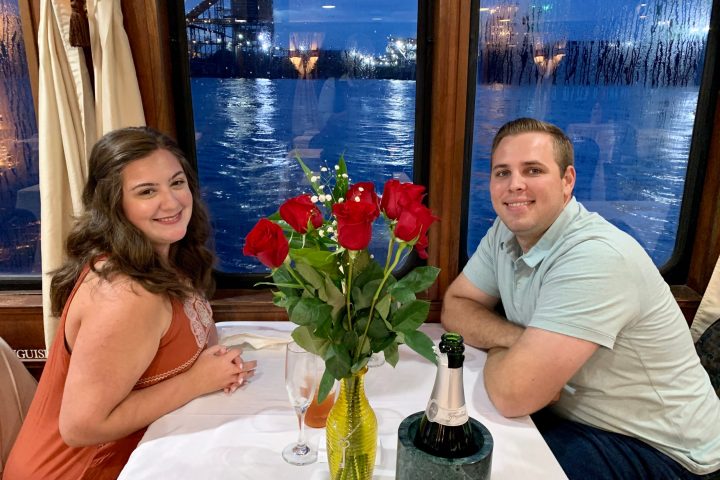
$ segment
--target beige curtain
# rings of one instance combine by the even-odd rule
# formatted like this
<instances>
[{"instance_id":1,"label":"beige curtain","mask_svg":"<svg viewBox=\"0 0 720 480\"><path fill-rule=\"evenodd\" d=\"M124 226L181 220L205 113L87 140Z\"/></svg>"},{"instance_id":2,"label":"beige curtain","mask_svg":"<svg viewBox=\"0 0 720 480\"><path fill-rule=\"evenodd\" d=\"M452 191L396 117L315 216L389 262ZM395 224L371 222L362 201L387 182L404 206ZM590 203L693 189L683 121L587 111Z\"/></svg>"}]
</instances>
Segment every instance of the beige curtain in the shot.
<instances>
[{"instance_id":1,"label":"beige curtain","mask_svg":"<svg viewBox=\"0 0 720 480\"><path fill-rule=\"evenodd\" d=\"M120 0L88 0L87 5L94 67L95 95L92 88L82 49L69 45L70 0L41 0L38 41L39 53L39 147L43 308L46 346L50 346L54 337L58 320L50 315L49 289L51 272L62 264L64 241L75 217L82 209L81 196L87 173L87 159L92 146L99 136L108 131L119 127L145 124L136 76L127 38L123 28Z\"/></svg>"}]
</instances>

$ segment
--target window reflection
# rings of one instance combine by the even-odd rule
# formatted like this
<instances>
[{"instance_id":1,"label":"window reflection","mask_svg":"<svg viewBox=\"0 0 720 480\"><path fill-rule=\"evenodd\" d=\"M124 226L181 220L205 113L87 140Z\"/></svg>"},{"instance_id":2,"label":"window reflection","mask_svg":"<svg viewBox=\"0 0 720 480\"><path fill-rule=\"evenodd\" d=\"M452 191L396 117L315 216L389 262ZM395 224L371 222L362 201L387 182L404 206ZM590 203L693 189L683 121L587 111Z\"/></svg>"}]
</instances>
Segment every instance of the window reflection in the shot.
<instances>
[{"instance_id":1,"label":"window reflection","mask_svg":"<svg viewBox=\"0 0 720 480\"><path fill-rule=\"evenodd\" d=\"M467 255L471 254L495 217L488 195L490 142L500 125L516 117L529 116L549 121L564 129L575 145L578 177L574 195L589 209L597 211L640 241L659 267L669 259L674 247L705 52L711 5L710 0L625 2L621 0L577 2L566 1L481 3L479 15L479 42Z\"/></svg>"},{"instance_id":2,"label":"window reflection","mask_svg":"<svg viewBox=\"0 0 720 480\"><path fill-rule=\"evenodd\" d=\"M338 4L333 8L323 8L323 2L311 0L186 0L185 8L198 165L202 187L215 227L215 247L221 261L221 272L262 272L264 267L241 253L245 235L260 217L269 215L286 199L307 190L304 177L294 158L297 153L314 169L335 164L343 154L354 181L375 181L378 191L389 177L413 179L415 108L415 70L417 54L417 1L367 0ZM375 248L384 250L387 239L374 235Z\"/></svg>"},{"instance_id":3,"label":"window reflection","mask_svg":"<svg viewBox=\"0 0 720 480\"><path fill-rule=\"evenodd\" d=\"M36 120L23 39L23 35L17 0L0 0L0 83L0 226L0 274L4 276L23 275L40 272L39 229L38 152Z\"/></svg>"}]
</instances>

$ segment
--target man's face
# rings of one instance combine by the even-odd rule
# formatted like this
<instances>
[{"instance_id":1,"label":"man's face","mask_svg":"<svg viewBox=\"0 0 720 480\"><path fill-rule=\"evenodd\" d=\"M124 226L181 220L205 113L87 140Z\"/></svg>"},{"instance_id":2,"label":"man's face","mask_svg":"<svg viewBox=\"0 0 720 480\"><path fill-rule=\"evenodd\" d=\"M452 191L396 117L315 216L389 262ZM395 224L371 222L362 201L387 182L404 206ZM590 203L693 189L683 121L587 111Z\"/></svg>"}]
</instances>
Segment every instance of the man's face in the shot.
<instances>
[{"instance_id":1,"label":"man's face","mask_svg":"<svg viewBox=\"0 0 720 480\"><path fill-rule=\"evenodd\" d=\"M532 132L505 137L496 148L492 160L490 191L493 208L502 221L515 235L524 252L528 251L541 237L557 218L571 197L575 179L575 167L569 166L561 177L559 166L556 161L552 136L546 133Z\"/></svg>"}]
</instances>

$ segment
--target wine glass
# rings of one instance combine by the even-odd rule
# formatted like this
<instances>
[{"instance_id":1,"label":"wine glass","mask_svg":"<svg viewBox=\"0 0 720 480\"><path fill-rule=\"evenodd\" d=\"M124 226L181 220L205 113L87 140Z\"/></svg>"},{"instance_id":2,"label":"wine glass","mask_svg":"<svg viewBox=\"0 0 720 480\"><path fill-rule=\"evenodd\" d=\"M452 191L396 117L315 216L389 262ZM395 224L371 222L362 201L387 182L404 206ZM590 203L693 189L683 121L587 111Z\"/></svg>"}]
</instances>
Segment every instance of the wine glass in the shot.
<instances>
[{"instance_id":1,"label":"wine glass","mask_svg":"<svg viewBox=\"0 0 720 480\"><path fill-rule=\"evenodd\" d=\"M317 356L304 350L295 341L287 344L285 364L285 384L291 404L294 408L298 418L299 434L297 442L285 447L282 454L283 459L292 465L305 465L317 461L317 451L312 449L306 442L304 426L304 418L308 407L314 396L317 387L318 379L316 372L317 368Z\"/></svg>"}]
</instances>

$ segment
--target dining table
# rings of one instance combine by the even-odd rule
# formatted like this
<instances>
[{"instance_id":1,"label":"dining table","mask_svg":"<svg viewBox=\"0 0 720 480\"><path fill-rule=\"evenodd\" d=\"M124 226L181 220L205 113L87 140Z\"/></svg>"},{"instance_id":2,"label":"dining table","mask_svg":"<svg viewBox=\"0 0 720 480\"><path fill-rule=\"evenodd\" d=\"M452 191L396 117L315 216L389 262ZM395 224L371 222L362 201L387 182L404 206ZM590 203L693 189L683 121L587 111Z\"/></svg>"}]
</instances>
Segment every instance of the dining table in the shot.
<instances>
[{"instance_id":1,"label":"dining table","mask_svg":"<svg viewBox=\"0 0 720 480\"><path fill-rule=\"evenodd\" d=\"M295 325L289 322L242 322L217 322L220 343L241 348L243 361L258 360L255 375L233 393L216 392L199 397L152 422L118 478L126 480L156 479L295 479L322 480L330 478L325 447L324 428L305 428L310 447L318 449L318 461L309 465L296 466L286 463L280 455L284 447L297 440L299 430L297 416L289 401L284 382L285 349ZM469 416L482 423L491 433L493 441L491 476L492 480L511 479L566 479L566 476L529 416L506 418L498 412L489 399L483 383L483 368L486 356L483 350L466 345L463 370L466 405ZM399 424L408 416L425 410L433 388L437 369L435 365L406 346L400 345L399 360L394 368L387 362L370 368L365 376L366 394L378 420L378 451L373 476L376 480L395 479L396 461ZM444 330L439 323L425 323L419 328L437 344Z\"/></svg>"}]
</instances>

